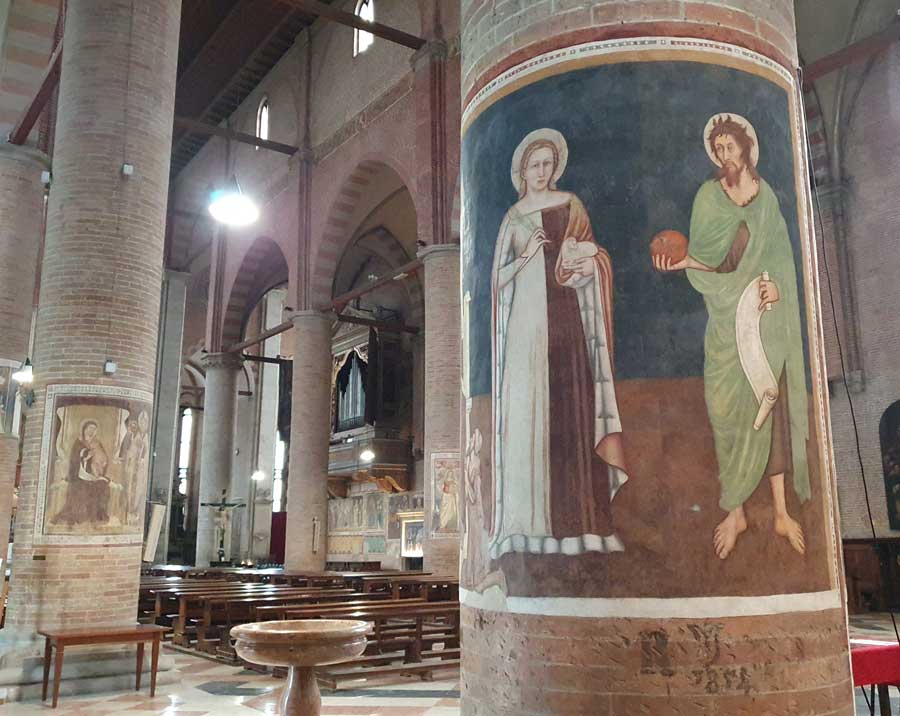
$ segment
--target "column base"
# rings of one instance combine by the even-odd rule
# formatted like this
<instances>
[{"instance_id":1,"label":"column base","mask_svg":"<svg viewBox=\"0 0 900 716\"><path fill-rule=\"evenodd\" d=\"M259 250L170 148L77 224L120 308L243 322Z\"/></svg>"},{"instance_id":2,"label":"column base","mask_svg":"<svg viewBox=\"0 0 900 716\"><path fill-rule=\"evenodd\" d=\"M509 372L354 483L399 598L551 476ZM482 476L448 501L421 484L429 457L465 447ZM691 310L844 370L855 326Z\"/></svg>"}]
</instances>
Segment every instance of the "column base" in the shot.
<instances>
[{"instance_id":1,"label":"column base","mask_svg":"<svg viewBox=\"0 0 900 716\"><path fill-rule=\"evenodd\" d=\"M134 690L135 681L136 645L127 646L79 647L66 650L62 678L59 691L60 697L84 694ZM0 635L0 704L22 701L40 700L42 695L43 665L43 638L15 640L11 635ZM175 656L161 650L157 675L157 694L161 686L178 682L180 678L175 669ZM141 693L149 694L150 658L145 655L141 685Z\"/></svg>"}]
</instances>

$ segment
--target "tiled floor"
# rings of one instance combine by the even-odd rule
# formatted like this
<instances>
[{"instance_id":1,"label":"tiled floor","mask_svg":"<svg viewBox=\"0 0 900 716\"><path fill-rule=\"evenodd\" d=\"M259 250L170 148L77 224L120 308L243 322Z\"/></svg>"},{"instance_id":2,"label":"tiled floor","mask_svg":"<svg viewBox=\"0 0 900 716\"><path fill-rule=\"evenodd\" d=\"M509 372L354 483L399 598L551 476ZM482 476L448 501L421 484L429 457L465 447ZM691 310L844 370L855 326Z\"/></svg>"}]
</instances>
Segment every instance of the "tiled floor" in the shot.
<instances>
[{"instance_id":1,"label":"tiled floor","mask_svg":"<svg viewBox=\"0 0 900 716\"><path fill-rule=\"evenodd\" d=\"M48 703L28 702L0 706L0 716L23 716L42 713L48 716L114 716L121 713L136 716L257 716L274 713L282 680L177 652L175 656L181 682L158 687L156 698L150 699L145 688L142 693L128 692L77 697L61 697L57 710L51 710ZM459 716L459 679L424 682L416 678L410 678L398 683L353 690L345 688L337 692L322 692L322 716Z\"/></svg>"}]
</instances>

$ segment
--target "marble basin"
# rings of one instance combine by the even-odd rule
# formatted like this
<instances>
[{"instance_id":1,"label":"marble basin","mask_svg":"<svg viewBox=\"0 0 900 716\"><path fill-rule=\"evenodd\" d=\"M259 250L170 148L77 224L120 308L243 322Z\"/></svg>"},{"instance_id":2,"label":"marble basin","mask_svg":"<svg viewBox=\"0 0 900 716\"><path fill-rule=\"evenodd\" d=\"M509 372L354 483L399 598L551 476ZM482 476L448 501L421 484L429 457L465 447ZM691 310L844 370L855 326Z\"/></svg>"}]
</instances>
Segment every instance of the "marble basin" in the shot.
<instances>
[{"instance_id":1,"label":"marble basin","mask_svg":"<svg viewBox=\"0 0 900 716\"><path fill-rule=\"evenodd\" d=\"M236 639L235 650L238 656L249 662L262 665L289 667L288 677L279 704L279 713L283 716L319 716L321 701L313 667L344 661L360 655L365 650L370 624L364 621L315 619L262 622L239 625L231 628L231 636Z\"/></svg>"}]
</instances>

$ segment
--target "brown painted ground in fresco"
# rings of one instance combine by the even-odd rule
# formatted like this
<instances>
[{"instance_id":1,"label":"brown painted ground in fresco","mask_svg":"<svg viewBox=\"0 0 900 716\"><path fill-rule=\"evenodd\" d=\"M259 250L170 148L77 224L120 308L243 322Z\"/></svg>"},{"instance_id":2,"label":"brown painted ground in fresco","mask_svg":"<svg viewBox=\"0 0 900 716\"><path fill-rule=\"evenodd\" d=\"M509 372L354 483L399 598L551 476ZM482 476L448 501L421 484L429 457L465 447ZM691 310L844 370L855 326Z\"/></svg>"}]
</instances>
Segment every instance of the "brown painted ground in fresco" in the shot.
<instances>
[{"instance_id":1,"label":"brown painted ground in fresco","mask_svg":"<svg viewBox=\"0 0 900 716\"><path fill-rule=\"evenodd\" d=\"M505 555L499 560L507 579L510 596L665 597L759 595L828 590L826 526L823 516L821 474L816 448L815 420L811 409L808 451L812 499L801 506L792 489L787 490L788 511L803 525L808 552L802 557L772 531L772 502L768 481L764 481L745 505L749 526L726 561L718 560L712 548L712 531L725 514L718 506L719 487L712 433L703 396L702 377L679 379L622 381L616 384L630 477L613 502L613 520L627 551L609 555L589 554L572 557L556 555ZM490 396L480 396L473 401L473 425L484 425L483 474L490 475ZM490 484L485 479L486 522L490 523Z\"/></svg>"}]
</instances>

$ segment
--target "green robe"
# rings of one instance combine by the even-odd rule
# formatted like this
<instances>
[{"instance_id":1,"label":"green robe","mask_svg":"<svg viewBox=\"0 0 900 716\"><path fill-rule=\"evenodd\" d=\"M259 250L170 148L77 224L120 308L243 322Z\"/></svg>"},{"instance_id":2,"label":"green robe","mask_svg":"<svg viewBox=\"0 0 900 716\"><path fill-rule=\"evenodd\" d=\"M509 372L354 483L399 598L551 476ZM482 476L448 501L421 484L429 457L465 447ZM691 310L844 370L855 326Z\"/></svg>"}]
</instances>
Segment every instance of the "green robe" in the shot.
<instances>
[{"instance_id":1,"label":"green robe","mask_svg":"<svg viewBox=\"0 0 900 716\"><path fill-rule=\"evenodd\" d=\"M762 480L769 456L772 437L772 416L767 417L760 430L754 430L753 424L759 405L741 366L737 345L735 322L738 302L746 286L766 270L778 289L780 298L760 319L760 333L765 353L776 379L785 370L790 426L794 489L802 502L810 498L810 490L806 450L808 435L808 403L801 335L800 309L794 259L786 224L774 192L761 178L759 193L747 207L740 207L729 199L716 179L705 182L696 195L691 218L689 253L696 260L714 269L726 259L742 220L748 226L750 239L735 271L726 274L687 269L688 281L703 295L709 316L705 339L705 397L714 435L721 487L720 507L729 512L747 501Z\"/></svg>"}]
</instances>

